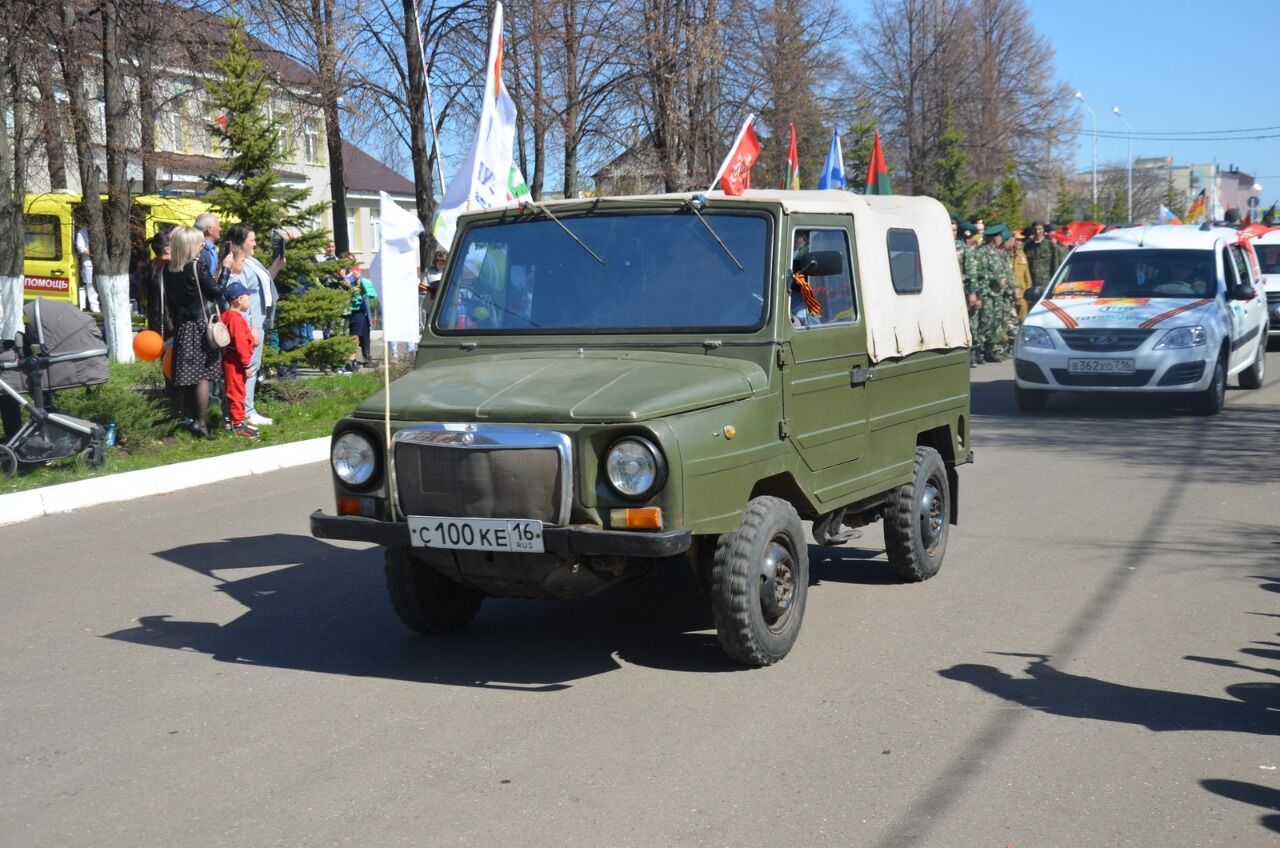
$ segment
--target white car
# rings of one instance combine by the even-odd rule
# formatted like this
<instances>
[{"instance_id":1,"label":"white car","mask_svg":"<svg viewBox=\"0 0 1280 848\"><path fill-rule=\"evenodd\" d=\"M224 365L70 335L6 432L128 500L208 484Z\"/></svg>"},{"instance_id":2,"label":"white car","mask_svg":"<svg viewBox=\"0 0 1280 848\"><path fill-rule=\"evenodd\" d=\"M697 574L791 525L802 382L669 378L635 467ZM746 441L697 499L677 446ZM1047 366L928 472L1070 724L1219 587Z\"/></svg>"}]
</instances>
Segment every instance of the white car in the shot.
<instances>
[{"instance_id":1,"label":"white car","mask_svg":"<svg viewBox=\"0 0 1280 848\"><path fill-rule=\"evenodd\" d=\"M1185 226L1135 227L1103 233L1072 251L1022 326L1015 345L1016 402L1021 410L1043 410L1050 392L1133 392L1190 393L1199 412L1213 416L1223 409L1227 377L1238 375L1241 387L1260 388L1264 376L1268 321L1264 285L1234 229Z\"/></svg>"},{"instance_id":2,"label":"white car","mask_svg":"<svg viewBox=\"0 0 1280 848\"><path fill-rule=\"evenodd\" d=\"M1270 337L1280 336L1280 228L1276 228L1253 240L1252 245L1256 254L1265 283L1270 326Z\"/></svg>"}]
</instances>

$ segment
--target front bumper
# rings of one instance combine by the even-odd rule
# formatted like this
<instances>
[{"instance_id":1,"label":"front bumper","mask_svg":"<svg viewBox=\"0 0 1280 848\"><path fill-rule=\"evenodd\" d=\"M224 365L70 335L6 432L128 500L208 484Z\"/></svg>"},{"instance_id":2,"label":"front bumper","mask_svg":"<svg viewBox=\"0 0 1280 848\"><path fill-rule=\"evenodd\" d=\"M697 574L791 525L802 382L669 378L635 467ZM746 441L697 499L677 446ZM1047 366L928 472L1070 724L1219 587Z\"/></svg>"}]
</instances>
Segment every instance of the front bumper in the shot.
<instances>
[{"instance_id":1,"label":"front bumper","mask_svg":"<svg viewBox=\"0 0 1280 848\"><path fill-rule=\"evenodd\" d=\"M617 556L641 558L661 558L683 553L692 545L692 533L688 530L673 530L657 532L638 532L605 530L587 526L565 527L543 526L543 541L546 552L567 559L583 556ZM311 514L311 533L315 538L366 542L392 547L410 547L408 524L355 516L333 516L318 510Z\"/></svg>"},{"instance_id":2,"label":"front bumper","mask_svg":"<svg viewBox=\"0 0 1280 848\"><path fill-rule=\"evenodd\" d=\"M1087 352L1062 349L1029 348L1019 342L1015 349L1015 378L1017 386L1022 389L1074 392L1193 392L1207 388L1213 377L1213 355L1217 350L1216 345L1208 344L1192 348L1165 350L1150 350L1151 341L1136 350L1117 352ZM1093 373L1074 374L1070 372L1070 359L1108 360L1113 359L1131 359L1134 363L1133 374Z\"/></svg>"}]
</instances>

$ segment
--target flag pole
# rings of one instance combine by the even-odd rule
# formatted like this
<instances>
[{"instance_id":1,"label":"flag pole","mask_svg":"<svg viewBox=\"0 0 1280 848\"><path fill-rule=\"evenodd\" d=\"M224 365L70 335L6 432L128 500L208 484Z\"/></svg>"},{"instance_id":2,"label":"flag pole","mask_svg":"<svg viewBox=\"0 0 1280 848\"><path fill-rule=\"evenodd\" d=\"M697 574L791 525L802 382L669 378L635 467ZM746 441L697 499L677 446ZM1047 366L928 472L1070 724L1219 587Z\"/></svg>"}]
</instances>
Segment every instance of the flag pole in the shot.
<instances>
[{"instance_id":1,"label":"flag pole","mask_svg":"<svg viewBox=\"0 0 1280 848\"><path fill-rule=\"evenodd\" d=\"M726 156L709 187L708 191L714 190L727 168L733 153L737 148L739 143L742 139L755 117L755 113L750 113L742 125L733 142Z\"/></svg>"},{"instance_id":2,"label":"flag pole","mask_svg":"<svg viewBox=\"0 0 1280 848\"><path fill-rule=\"evenodd\" d=\"M388 501L391 522L397 520L395 500L395 493L390 485L392 462L391 407L389 346L384 325L382 337L384 390L384 428L386 452L385 468L389 469L387 474L388 484Z\"/></svg>"},{"instance_id":3,"label":"flag pole","mask_svg":"<svg viewBox=\"0 0 1280 848\"><path fill-rule=\"evenodd\" d=\"M425 56L425 47L420 24L420 14L417 0L412 0L414 13L414 25L419 43L420 58L426 94L426 102L429 118L440 188L442 198L446 189L445 179L442 167L442 160L439 143L428 71Z\"/></svg>"}]
</instances>

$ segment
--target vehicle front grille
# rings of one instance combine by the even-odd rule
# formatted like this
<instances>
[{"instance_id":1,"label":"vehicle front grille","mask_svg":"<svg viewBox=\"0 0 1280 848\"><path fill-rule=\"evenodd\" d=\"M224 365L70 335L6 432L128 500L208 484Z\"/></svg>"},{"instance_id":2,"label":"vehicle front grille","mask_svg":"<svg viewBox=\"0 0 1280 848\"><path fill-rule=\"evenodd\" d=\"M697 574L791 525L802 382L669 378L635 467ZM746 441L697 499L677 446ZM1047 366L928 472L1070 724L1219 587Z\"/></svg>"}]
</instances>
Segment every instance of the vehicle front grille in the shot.
<instances>
[{"instance_id":1,"label":"vehicle front grille","mask_svg":"<svg viewBox=\"0 0 1280 848\"><path fill-rule=\"evenodd\" d=\"M568 451L551 444L537 446L504 444L501 440L473 431L471 443L435 442L404 437L404 431L396 437L393 455L398 502L402 514L478 518L529 518L552 524L562 524L568 511Z\"/></svg>"},{"instance_id":2,"label":"vehicle front grille","mask_svg":"<svg viewBox=\"0 0 1280 848\"><path fill-rule=\"evenodd\" d=\"M1205 367L1205 362L1187 362L1171 366L1160 379L1159 386L1183 385L1199 381L1203 375Z\"/></svg>"},{"instance_id":3,"label":"vehicle front grille","mask_svg":"<svg viewBox=\"0 0 1280 848\"><path fill-rule=\"evenodd\" d=\"M1132 374L1079 373L1073 374L1066 369L1052 369L1053 378L1062 386L1097 387L1139 387L1147 385L1154 373L1153 370L1139 370Z\"/></svg>"},{"instance_id":4,"label":"vehicle front grille","mask_svg":"<svg viewBox=\"0 0 1280 848\"><path fill-rule=\"evenodd\" d=\"M1270 289L1267 293L1267 302L1273 304L1280 303L1280 291L1270 291Z\"/></svg>"},{"instance_id":5,"label":"vehicle front grille","mask_svg":"<svg viewBox=\"0 0 1280 848\"><path fill-rule=\"evenodd\" d=\"M1111 329L1089 328L1087 329L1064 329L1057 331L1065 343L1071 350L1093 352L1110 352L1131 351L1137 349L1155 331L1135 328L1119 328Z\"/></svg>"}]
</instances>

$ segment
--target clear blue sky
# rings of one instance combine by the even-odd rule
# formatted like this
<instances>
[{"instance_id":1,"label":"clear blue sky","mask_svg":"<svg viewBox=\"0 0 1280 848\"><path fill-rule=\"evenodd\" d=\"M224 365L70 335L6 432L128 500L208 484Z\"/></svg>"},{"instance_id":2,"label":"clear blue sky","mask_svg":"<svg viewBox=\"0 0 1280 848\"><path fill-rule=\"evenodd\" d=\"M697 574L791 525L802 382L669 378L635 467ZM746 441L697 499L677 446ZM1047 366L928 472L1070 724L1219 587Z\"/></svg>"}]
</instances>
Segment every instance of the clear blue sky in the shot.
<instances>
[{"instance_id":1,"label":"clear blue sky","mask_svg":"<svg viewBox=\"0 0 1280 848\"><path fill-rule=\"evenodd\" d=\"M1070 0L1066 2L1025 1L1033 25L1052 42L1057 78L1080 90L1096 114L1098 132L1124 133L1124 124L1110 110L1118 105L1134 132L1134 157L1172 156L1177 164L1217 161L1224 168L1232 163L1262 184L1264 207L1280 199L1280 129L1240 136L1272 135L1269 139L1202 142L1143 140L1137 133L1180 133L1280 126L1280 2L1273 1L1225 4L1186 0ZM1090 166L1090 123L1088 113L1074 101L1080 124L1075 160L1082 170ZM1123 162L1126 156L1126 139L1098 137L1098 162ZM845 0L856 20L864 14L865 0Z\"/></svg>"}]
</instances>

